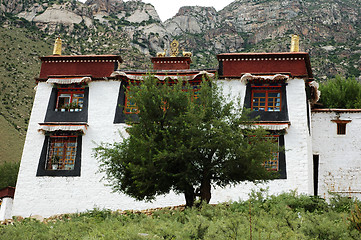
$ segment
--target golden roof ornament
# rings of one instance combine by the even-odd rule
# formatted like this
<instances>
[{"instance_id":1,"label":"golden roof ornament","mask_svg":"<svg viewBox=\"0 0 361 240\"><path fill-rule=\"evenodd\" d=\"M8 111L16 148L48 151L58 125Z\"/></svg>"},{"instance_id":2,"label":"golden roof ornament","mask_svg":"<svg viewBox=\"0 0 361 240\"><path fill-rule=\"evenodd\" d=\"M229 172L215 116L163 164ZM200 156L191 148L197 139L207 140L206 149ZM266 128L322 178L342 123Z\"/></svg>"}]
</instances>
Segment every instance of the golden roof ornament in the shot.
<instances>
[{"instance_id":1,"label":"golden roof ornament","mask_svg":"<svg viewBox=\"0 0 361 240\"><path fill-rule=\"evenodd\" d=\"M192 56L192 52L190 52L184 51L184 48L182 48L182 53L183 57L191 57Z\"/></svg>"},{"instance_id":2,"label":"golden roof ornament","mask_svg":"<svg viewBox=\"0 0 361 240\"><path fill-rule=\"evenodd\" d=\"M177 40L173 40L170 46L170 56L172 57L176 57L178 55L179 51L178 46L179 48L179 42Z\"/></svg>"},{"instance_id":3,"label":"golden roof ornament","mask_svg":"<svg viewBox=\"0 0 361 240\"><path fill-rule=\"evenodd\" d=\"M62 47L62 41L60 37L58 37L55 41L53 53L53 55L61 55Z\"/></svg>"},{"instance_id":4,"label":"golden roof ornament","mask_svg":"<svg viewBox=\"0 0 361 240\"><path fill-rule=\"evenodd\" d=\"M291 43L291 50L289 51L294 52L299 52L299 36L294 34L293 36L292 34Z\"/></svg>"},{"instance_id":5,"label":"golden roof ornament","mask_svg":"<svg viewBox=\"0 0 361 240\"><path fill-rule=\"evenodd\" d=\"M164 52L157 52L156 56L159 57L165 57L166 55L166 53L167 49L164 49Z\"/></svg>"}]
</instances>

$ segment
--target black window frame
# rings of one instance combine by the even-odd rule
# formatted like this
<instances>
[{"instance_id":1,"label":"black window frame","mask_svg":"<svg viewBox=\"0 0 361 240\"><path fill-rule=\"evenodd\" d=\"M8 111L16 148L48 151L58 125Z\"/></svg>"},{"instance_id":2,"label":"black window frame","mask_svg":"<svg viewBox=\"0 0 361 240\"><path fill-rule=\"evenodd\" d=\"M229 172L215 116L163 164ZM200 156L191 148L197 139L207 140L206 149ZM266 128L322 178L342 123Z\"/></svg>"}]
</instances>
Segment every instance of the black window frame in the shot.
<instances>
[{"instance_id":1,"label":"black window frame","mask_svg":"<svg viewBox=\"0 0 361 240\"><path fill-rule=\"evenodd\" d=\"M281 98L282 98L280 111L261 111L255 110L251 111L250 116L252 118L256 119L260 121L287 121L289 120L288 113L287 100L286 89L287 83L278 83L281 87L280 86L281 92ZM248 82L246 86L246 93L244 101L244 107L247 108L251 109L252 105L252 92L254 88L252 88L252 83Z\"/></svg>"},{"instance_id":2,"label":"black window frame","mask_svg":"<svg viewBox=\"0 0 361 240\"><path fill-rule=\"evenodd\" d=\"M82 141L82 136L79 132L59 131L50 133L46 133L38 165L37 173L36 176L41 176L64 177L80 177L81 173L81 163ZM75 161L73 170L52 170L46 169L46 164L48 152L48 148L50 139L51 136L65 134L72 134L76 136L77 146Z\"/></svg>"},{"instance_id":3,"label":"black window frame","mask_svg":"<svg viewBox=\"0 0 361 240\"><path fill-rule=\"evenodd\" d=\"M286 158L284 146L285 146L284 133L278 133L279 137L278 135L279 150L280 149L281 149L279 152L279 169L278 171L279 175L279 179L287 179L286 162ZM273 134L277 134L277 133L273 133Z\"/></svg>"},{"instance_id":4,"label":"black window frame","mask_svg":"<svg viewBox=\"0 0 361 240\"><path fill-rule=\"evenodd\" d=\"M121 123L125 123L126 121L137 122L139 118L138 115L139 114L126 114L124 113L124 109L126 98L126 90L129 85L130 84L126 81L122 81L119 87L118 99L117 102L114 120L113 122L114 124Z\"/></svg>"},{"instance_id":5,"label":"black window frame","mask_svg":"<svg viewBox=\"0 0 361 240\"><path fill-rule=\"evenodd\" d=\"M89 92L89 88L87 84L64 84L62 85L58 84L54 84L50 97L44 122L87 122L88 118L88 108ZM84 91L83 106L82 111L75 112L65 111L67 112L55 111L57 102L59 88L68 88L70 89L81 86L84 87Z\"/></svg>"}]
</instances>

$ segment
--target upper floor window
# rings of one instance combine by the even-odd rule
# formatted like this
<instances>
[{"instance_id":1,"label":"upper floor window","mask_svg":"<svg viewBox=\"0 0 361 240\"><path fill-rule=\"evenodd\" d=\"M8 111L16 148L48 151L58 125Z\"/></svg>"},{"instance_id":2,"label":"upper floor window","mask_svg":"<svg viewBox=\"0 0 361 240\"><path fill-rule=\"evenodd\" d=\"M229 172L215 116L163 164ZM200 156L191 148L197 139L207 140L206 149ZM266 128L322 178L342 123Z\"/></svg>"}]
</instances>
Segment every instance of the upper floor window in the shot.
<instances>
[{"instance_id":1,"label":"upper floor window","mask_svg":"<svg viewBox=\"0 0 361 240\"><path fill-rule=\"evenodd\" d=\"M136 104L134 100L132 89L135 85L142 84L138 81L130 82L122 81L119 91L118 99L114 121L114 123L123 123L127 120L133 121L137 121L139 111ZM190 86L189 88L184 87L184 91L193 91L192 98L194 99L198 99L200 91L201 80L193 80L188 82ZM170 88L174 82L170 81L166 83L168 83ZM163 84L167 82L161 82L158 84ZM131 87L130 84L134 84Z\"/></svg>"},{"instance_id":2,"label":"upper floor window","mask_svg":"<svg viewBox=\"0 0 361 240\"><path fill-rule=\"evenodd\" d=\"M82 87L78 87L76 88L58 88L57 99L57 101L55 111L61 111L63 112L68 111L73 112L82 111L84 102L84 88Z\"/></svg>"},{"instance_id":3,"label":"upper floor window","mask_svg":"<svg viewBox=\"0 0 361 240\"><path fill-rule=\"evenodd\" d=\"M256 82L247 82L246 93L244 100L244 106L253 110L250 114L250 117L258 119L260 121L288 121L288 109L287 104L286 89L287 83L283 82Z\"/></svg>"},{"instance_id":4,"label":"upper floor window","mask_svg":"<svg viewBox=\"0 0 361 240\"><path fill-rule=\"evenodd\" d=\"M260 85L254 85L256 84L252 85L252 95L251 100L252 104L251 106L252 110L259 111L275 111L273 112L281 111L281 105L282 97L281 86L279 85L264 84Z\"/></svg>"},{"instance_id":5,"label":"upper floor window","mask_svg":"<svg viewBox=\"0 0 361 240\"><path fill-rule=\"evenodd\" d=\"M89 88L86 84L83 83L79 84L54 84L51 95L49 101L47 111L44 122L87 122L88 114L88 106Z\"/></svg>"},{"instance_id":6,"label":"upper floor window","mask_svg":"<svg viewBox=\"0 0 361 240\"><path fill-rule=\"evenodd\" d=\"M127 88L125 95L124 108L124 114L138 114L139 112L139 111L136 104L134 100L133 93L128 85Z\"/></svg>"}]
</instances>

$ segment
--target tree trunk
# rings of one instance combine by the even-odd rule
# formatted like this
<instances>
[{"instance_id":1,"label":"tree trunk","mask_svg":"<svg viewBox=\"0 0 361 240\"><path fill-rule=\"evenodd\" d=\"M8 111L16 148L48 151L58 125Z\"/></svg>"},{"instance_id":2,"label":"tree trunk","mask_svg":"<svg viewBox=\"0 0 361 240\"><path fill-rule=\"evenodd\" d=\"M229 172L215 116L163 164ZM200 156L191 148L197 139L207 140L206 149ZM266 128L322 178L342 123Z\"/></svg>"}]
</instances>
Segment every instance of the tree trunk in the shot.
<instances>
[{"instance_id":1,"label":"tree trunk","mask_svg":"<svg viewBox=\"0 0 361 240\"><path fill-rule=\"evenodd\" d=\"M202 202L204 201L208 204L210 202L211 196L211 182L209 178L204 178L202 181L200 188L200 197Z\"/></svg>"},{"instance_id":2,"label":"tree trunk","mask_svg":"<svg viewBox=\"0 0 361 240\"><path fill-rule=\"evenodd\" d=\"M186 203L186 207L192 207L194 205L195 197L194 188L192 186L188 186L184 192L185 196Z\"/></svg>"}]
</instances>

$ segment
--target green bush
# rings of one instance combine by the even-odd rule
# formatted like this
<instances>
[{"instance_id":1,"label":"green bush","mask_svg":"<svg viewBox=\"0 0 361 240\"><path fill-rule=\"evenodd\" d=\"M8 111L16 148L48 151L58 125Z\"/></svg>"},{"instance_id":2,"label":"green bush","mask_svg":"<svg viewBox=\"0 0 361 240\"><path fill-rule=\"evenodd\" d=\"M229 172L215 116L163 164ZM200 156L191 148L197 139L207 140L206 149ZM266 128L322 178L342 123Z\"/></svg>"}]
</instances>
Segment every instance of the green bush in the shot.
<instances>
[{"instance_id":1,"label":"green bush","mask_svg":"<svg viewBox=\"0 0 361 240\"><path fill-rule=\"evenodd\" d=\"M2 163L4 164L0 164L0 189L4 188L9 186L14 187L16 186L17 179L19 168L19 163L7 162Z\"/></svg>"},{"instance_id":2,"label":"green bush","mask_svg":"<svg viewBox=\"0 0 361 240\"><path fill-rule=\"evenodd\" d=\"M361 108L361 83L357 81L354 77L347 78L339 76L337 76L333 79L329 80L325 83L321 83L319 88L321 92L320 101L325 107L330 108L343 108L350 109Z\"/></svg>"}]
</instances>

